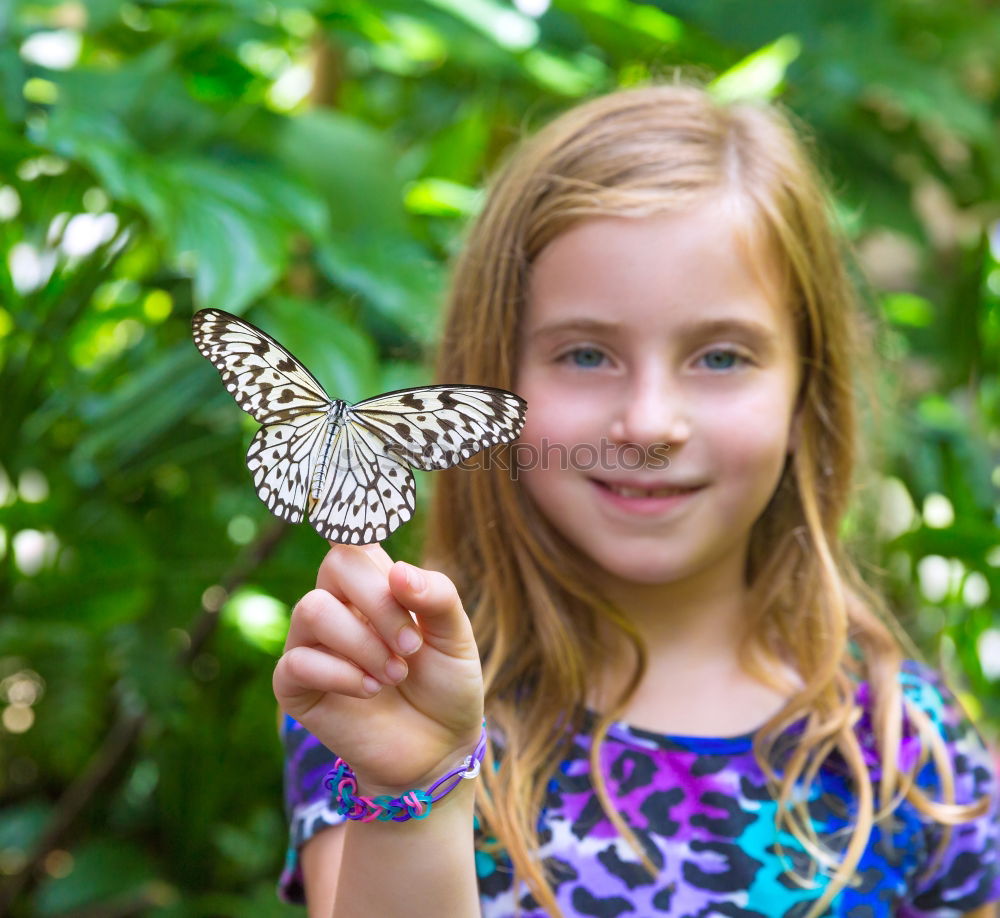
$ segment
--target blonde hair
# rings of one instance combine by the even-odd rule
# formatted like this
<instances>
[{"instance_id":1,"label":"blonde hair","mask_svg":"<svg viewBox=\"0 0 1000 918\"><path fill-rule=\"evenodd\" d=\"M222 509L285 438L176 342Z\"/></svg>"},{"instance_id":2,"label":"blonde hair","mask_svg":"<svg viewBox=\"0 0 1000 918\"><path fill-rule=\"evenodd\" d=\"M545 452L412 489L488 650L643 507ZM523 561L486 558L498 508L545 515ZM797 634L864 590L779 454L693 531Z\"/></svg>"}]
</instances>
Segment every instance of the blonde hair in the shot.
<instances>
[{"instance_id":1,"label":"blonde hair","mask_svg":"<svg viewBox=\"0 0 1000 918\"><path fill-rule=\"evenodd\" d=\"M852 367L858 343L855 300L820 178L788 118L774 108L748 103L721 105L695 85L658 85L616 92L573 108L525 143L497 177L456 265L437 368L438 379L512 388L530 266L549 242L578 221L600 216L640 216L682 210L718 191L733 191L751 207L755 235L777 255L796 322L802 367L800 437L770 503L752 530L746 577L752 602L743 663L760 681L793 693L788 705L755 733L754 752L778 801L778 827L787 826L832 878L809 914L819 914L851 879L876 822L903 798L942 823L970 817L971 809L955 808L953 776L940 738L920 711L907 706L899 688L900 644L884 622L885 613L840 546L838 529L851 493L857 439ZM473 619L484 663L488 719L504 740L498 769L486 768L478 805L484 832L502 847L540 905L551 915L561 914L538 858L537 821L547 783L584 720L586 692L608 651L597 637L610 622L635 650L633 677L595 727L591 751L591 777L606 814L654 875L653 864L611 801L597 758L603 738L644 675L645 648L625 617L597 593L586 561L559 536L507 473L500 468L472 474L458 469L438 476L428 526L427 557L452 575ZM834 752L848 764L858 804L853 830L840 851L815 836L803 802L792 802L795 783L811 780ZM862 677L871 685L874 730L883 768L876 795L854 727L860 713L854 694ZM904 774L896 765L904 709L924 737L922 761ZM933 802L916 789L913 776L929 755L938 766L943 800ZM786 727L804 720L799 740L790 752L776 745ZM791 665L803 681L797 689L776 680L781 662Z\"/></svg>"}]
</instances>

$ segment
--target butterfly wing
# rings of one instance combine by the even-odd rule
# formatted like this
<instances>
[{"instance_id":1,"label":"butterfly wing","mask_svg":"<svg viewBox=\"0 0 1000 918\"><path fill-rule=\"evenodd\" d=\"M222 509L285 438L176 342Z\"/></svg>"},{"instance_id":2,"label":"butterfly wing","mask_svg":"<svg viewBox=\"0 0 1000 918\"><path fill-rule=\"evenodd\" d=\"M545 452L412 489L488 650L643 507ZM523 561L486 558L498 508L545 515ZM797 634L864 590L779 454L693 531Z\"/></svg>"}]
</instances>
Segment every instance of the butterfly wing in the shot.
<instances>
[{"instance_id":1,"label":"butterfly wing","mask_svg":"<svg viewBox=\"0 0 1000 918\"><path fill-rule=\"evenodd\" d=\"M385 453L422 470L438 470L454 466L487 446L511 442L518 437L524 424L526 405L523 399L506 390L488 387L438 385L399 390L359 402L345 411L349 421L383 441Z\"/></svg>"},{"instance_id":2,"label":"butterfly wing","mask_svg":"<svg viewBox=\"0 0 1000 918\"><path fill-rule=\"evenodd\" d=\"M327 539L359 545L380 541L413 516L416 490L409 465L426 470L447 469L489 445L512 442L523 428L525 401L505 390L485 387L443 385L400 390L362 401L351 407L332 401L312 374L278 342L250 323L217 308L196 312L193 321L194 340L201 353L212 362L239 406L264 426L254 436L246 458L259 497L277 517L295 523L307 516L315 529Z\"/></svg>"},{"instance_id":3,"label":"butterfly wing","mask_svg":"<svg viewBox=\"0 0 1000 918\"><path fill-rule=\"evenodd\" d=\"M253 438L247 453L247 464L252 476L257 494L273 514L289 523L298 523L303 519L314 474L318 451L330 428L328 415L310 412L295 416L286 421L266 425L260 428Z\"/></svg>"},{"instance_id":4,"label":"butterfly wing","mask_svg":"<svg viewBox=\"0 0 1000 918\"><path fill-rule=\"evenodd\" d=\"M384 443L379 436L346 420L337 432L329 454L329 459L317 498L310 507L309 522L322 536L333 541L354 544L368 544L383 540L397 528L412 517L415 505L415 485L409 468L385 452Z\"/></svg>"},{"instance_id":5,"label":"butterfly wing","mask_svg":"<svg viewBox=\"0 0 1000 918\"><path fill-rule=\"evenodd\" d=\"M218 370L227 389L241 408L262 424L281 423L304 412L326 413L332 402L321 385L303 365L279 343L249 322L218 309L202 309L194 315L192 323L194 341L199 350Z\"/></svg>"}]
</instances>

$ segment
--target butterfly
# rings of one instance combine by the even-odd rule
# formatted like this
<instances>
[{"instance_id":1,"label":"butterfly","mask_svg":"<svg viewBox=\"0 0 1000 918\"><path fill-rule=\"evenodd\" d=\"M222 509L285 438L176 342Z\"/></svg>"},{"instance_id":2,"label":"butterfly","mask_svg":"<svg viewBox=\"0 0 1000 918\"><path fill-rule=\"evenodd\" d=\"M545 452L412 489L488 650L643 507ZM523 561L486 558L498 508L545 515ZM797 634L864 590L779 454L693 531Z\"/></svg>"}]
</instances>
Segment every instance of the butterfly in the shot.
<instances>
[{"instance_id":1,"label":"butterfly","mask_svg":"<svg viewBox=\"0 0 1000 918\"><path fill-rule=\"evenodd\" d=\"M217 368L226 387L241 408L263 425L255 434L246 455L257 494L274 515L293 524L307 520L324 538L341 543L364 544L380 541L412 517L415 505L415 486L410 467L431 471L454 466L487 446L515 441L523 427L527 405L518 395L499 388L451 385L435 385L392 391L354 404L331 398L309 370L276 340L245 320L218 309L202 309L193 316L193 337L198 350Z\"/></svg>"}]
</instances>

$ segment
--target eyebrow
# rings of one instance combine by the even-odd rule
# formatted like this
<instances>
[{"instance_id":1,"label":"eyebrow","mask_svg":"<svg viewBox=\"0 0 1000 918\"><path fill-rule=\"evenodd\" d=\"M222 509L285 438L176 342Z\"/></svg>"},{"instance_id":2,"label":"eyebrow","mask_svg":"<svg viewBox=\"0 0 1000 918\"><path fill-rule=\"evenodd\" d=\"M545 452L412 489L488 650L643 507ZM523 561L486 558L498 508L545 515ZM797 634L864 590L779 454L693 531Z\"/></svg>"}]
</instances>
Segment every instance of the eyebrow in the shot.
<instances>
[{"instance_id":1,"label":"eyebrow","mask_svg":"<svg viewBox=\"0 0 1000 918\"><path fill-rule=\"evenodd\" d=\"M681 339L691 339L732 335L744 337L761 347L768 347L774 344L776 336L774 331L768 326L755 320L739 318L718 318L714 319L698 320L681 325L678 331ZM531 337L541 337L568 332L613 333L621 330L621 323L594 318L578 317L543 324L531 332Z\"/></svg>"}]
</instances>

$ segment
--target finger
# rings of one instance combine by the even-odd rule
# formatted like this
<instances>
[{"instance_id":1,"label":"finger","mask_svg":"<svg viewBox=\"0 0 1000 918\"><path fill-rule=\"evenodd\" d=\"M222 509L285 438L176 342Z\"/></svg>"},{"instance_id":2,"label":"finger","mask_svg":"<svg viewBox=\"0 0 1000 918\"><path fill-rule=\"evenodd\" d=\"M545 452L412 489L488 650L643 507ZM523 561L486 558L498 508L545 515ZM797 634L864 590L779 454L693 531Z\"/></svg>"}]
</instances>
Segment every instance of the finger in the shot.
<instances>
[{"instance_id":1,"label":"finger","mask_svg":"<svg viewBox=\"0 0 1000 918\"><path fill-rule=\"evenodd\" d=\"M473 640L471 625L455 586L447 576L437 571L424 569L401 561L395 563L388 576L388 583L397 603L415 613L422 631L427 638L433 637L440 641L464 642Z\"/></svg>"},{"instance_id":2,"label":"finger","mask_svg":"<svg viewBox=\"0 0 1000 918\"><path fill-rule=\"evenodd\" d=\"M275 667L272 682L274 693L280 705L294 716L302 706L301 701L316 694L334 693L359 698L370 698L381 690L381 684L349 661L314 647L296 646L282 655Z\"/></svg>"},{"instance_id":3,"label":"finger","mask_svg":"<svg viewBox=\"0 0 1000 918\"><path fill-rule=\"evenodd\" d=\"M388 573L392 566L391 560L380 546L350 546L342 545L331 548L323 562L318 580L320 588L325 589L345 603L355 606L388 645L397 652L406 655L418 650L421 642L420 634L407 610L397 602L388 585Z\"/></svg>"},{"instance_id":4,"label":"finger","mask_svg":"<svg viewBox=\"0 0 1000 918\"><path fill-rule=\"evenodd\" d=\"M286 651L302 646L311 647L318 645L320 649L330 651L346 659L384 684L396 684L406 678L407 670L406 663L393 653L370 625L357 617L340 602L324 590L313 590L302 598L293 610L286 645Z\"/></svg>"},{"instance_id":5,"label":"finger","mask_svg":"<svg viewBox=\"0 0 1000 918\"><path fill-rule=\"evenodd\" d=\"M377 568L387 574L393 563L392 559L385 551L379 542L363 546L350 546L330 541L330 548L321 565L318 572L316 586L321 589L327 589L343 601L347 596L337 594L340 590L336 575L336 567L339 556L346 553L350 557L351 553L361 552L368 556L375 564Z\"/></svg>"},{"instance_id":6,"label":"finger","mask_svg":"<svg viewBox=\"0 0 1000 918\"><path fill-rule=\"evenodd\" d=\"M349 600L338 579L337 566L337 559L341 552L347 552L349 558L352 551L360 551L370 556L378 568L387 574L394 562L378 542L363 546L346 546L342 543L330 541L330 549L322 562L317 575L317 588L325 589L341 601L364 621L368 621L367 616Z\"/></svg>"}]
</instances>

